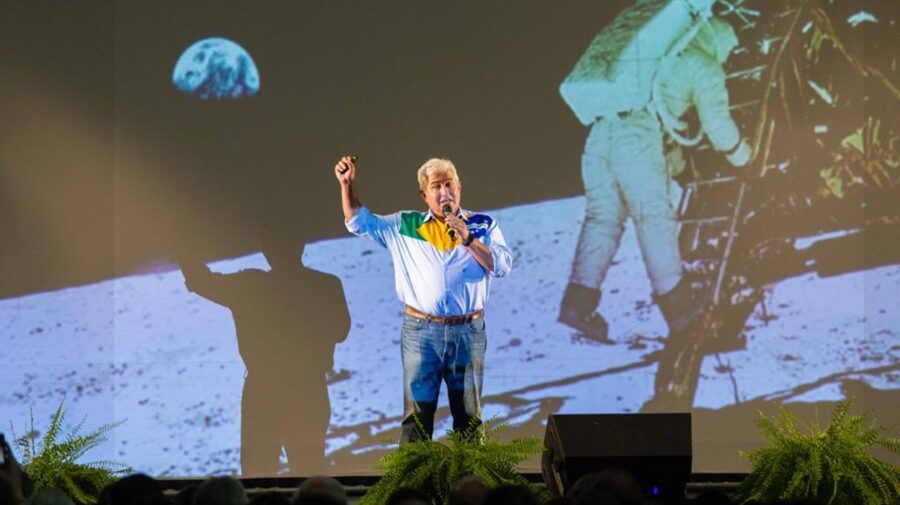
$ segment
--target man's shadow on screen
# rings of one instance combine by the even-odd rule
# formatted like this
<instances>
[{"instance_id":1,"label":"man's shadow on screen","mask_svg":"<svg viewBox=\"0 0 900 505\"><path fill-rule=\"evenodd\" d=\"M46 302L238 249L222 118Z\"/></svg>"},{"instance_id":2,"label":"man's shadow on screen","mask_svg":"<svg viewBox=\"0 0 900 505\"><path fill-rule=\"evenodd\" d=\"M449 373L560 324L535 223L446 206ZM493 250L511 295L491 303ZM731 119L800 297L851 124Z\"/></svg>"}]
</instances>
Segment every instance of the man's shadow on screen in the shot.
<instances>
[{"instance_id":1,"label":"man's shadow on screen","mask_svg":"<svg viewBox=\"0 0 900 505\"><path fill-rule=\"evenodd\" d=\"M274 476L284 469L279 461L282 449L286 452L290 474L307 476L325 473L325 440L331 413L326 376L332 369L335 346L346 338L350 327L350 320L342 285L337 277L303 267L297 250L269 249L263 251L271 267L270 271L250 269L231 274L213 273L201 260L180 258L179 262L189 291L230 309L234 319L239 351L247 370L242 396L241 419L241 475L246 476Z\"/></svg>"}]
</instances>

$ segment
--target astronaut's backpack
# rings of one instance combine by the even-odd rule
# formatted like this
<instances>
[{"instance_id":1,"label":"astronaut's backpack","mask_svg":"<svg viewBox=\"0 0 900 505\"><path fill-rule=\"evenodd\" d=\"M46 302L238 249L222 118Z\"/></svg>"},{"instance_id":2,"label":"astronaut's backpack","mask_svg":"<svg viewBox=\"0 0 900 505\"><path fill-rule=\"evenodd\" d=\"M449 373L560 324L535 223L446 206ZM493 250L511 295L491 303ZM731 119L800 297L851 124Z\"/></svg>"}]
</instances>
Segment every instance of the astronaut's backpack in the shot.
<instances>
[{"instance_id":1,"label":"astronaut's backpack","mask_svg":"<svg viewBox=\"0 0 900 505\"><path fill-rule=\"evenodd\" d=\"M590 125L600 117L606 117L622 112L640 110L649 104L652 96L654 76L667 56L676 54L684 49L705 21L710 17L713 0L638 0L636 4L626 8L594 38L571 72L560 86L560 94L582 124Z\"/></svg>"}]
</instances>

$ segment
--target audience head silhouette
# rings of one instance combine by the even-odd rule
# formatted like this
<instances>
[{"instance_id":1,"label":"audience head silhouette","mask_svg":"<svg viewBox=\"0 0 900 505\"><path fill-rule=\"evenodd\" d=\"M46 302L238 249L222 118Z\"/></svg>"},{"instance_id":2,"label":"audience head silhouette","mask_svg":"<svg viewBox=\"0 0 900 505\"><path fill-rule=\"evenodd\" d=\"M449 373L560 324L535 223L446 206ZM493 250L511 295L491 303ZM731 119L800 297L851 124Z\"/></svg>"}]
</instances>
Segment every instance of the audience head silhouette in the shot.
<instances>
[{"instance_id":1,"label":"audience head silhouette","mask_svg":"<svg viewBox=\"0 0 900 505\"><path fill-rule=\"evenodd\" d=\"M75 505L72 499L61 490L56 488L44 488L36 491L27 501L28 505Z\"/></svg>"},{"instance_id":2,"label":"audience head silhouette","mask_svg":"<svg viewBox=\"0 0 900 505\"><path fill-rule=\"evenodd\" d=\"M449 497L449 505L481 505L490 489L481 478L474 476L466 476L459 480L451 489Z\"/></svg>"},{"instance_id":3,"label":"audience head silhouette","mask_svg":"<svg viewBox=\"0 0 900 505\"><path fill-rule=\"evenodd\" d=\"M194 505L246 505L248 501L246 493L241 483L230 477L214 477L203 482L198 488L194 497Z\"/></svg>"},{"instance_id":4,"label":"audience head silhouette","mask_svg":"<svg viewBox=\"0 0 900 505\"><path fill-rule=\"evenodd\" d=\"M109 505L162 505L168 503L158 482L152 478L144 474L134 474L123 478L110 485L103 493Z\"/></svg>"},{"instance_id":5,"label":"audience head silhouette","mask_svg":"<svg viewBox=\"0 0 900 505\"><path fill-rule=\"evenodd\" d=\"M333 478L325 476L314 476L303 481L293 496L292 501L292 505L346 505L347 501L347 497L345 489L338 481Z\"/></svg>"},{"instance_id":6,"label":"audience head silhouette","mask_svg":"<svg viewBox=\"0 0 900 505\"><path fill-rule=\"evenodd\" d=\"M640 505L643 498L639 483L633 475L625 470L609 468L581 477L573 486L568 495L574 505L583 505L600 503L605 504Z\"/></svg>"}]
</instances>

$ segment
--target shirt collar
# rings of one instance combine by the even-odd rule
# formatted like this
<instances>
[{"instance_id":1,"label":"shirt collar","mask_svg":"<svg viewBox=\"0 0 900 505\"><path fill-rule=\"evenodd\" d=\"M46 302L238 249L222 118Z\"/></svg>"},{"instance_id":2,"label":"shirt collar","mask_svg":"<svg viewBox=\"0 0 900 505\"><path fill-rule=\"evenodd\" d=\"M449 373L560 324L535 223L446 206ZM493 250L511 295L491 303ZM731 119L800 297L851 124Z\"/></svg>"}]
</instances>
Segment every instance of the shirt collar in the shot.
<instances>
[{"instance_id":1,"label":"shirt collar","mask_svg":"<svg viewBox=\"0 0 900 505\"><path fill-rule=\"evenodd\" d=\"M471 215L471 212L460 207L458 211L457 215L462 217L464 221ZM433 212L429 209L425 214L424 221L422 222L428 222L433 219L437 219Z\"/></svg>"}]
</instances>

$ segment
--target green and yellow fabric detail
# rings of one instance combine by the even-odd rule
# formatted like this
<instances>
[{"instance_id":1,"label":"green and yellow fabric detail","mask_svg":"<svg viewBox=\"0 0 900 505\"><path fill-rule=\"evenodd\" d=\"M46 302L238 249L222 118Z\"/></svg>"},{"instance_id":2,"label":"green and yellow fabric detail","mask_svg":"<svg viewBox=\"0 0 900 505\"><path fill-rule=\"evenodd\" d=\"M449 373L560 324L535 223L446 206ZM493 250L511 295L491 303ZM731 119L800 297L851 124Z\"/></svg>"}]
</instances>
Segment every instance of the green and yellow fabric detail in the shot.
<instances>
[{"instance_id":1,"label":"green and yellow fabric detail","mask_svg":"<svg viewBox=\"0 0 900 505\"><path fill-rule=\"evenodd\" d=\"M456 247L460 242L458 237L451 239L447 231L446 225L437 219L432 219L426 222L425 219L426 214L418 212L401 213L400 234L414 239L426 241L440 251L445 252L449 251Z\"/></svg>"}]
</instances>

